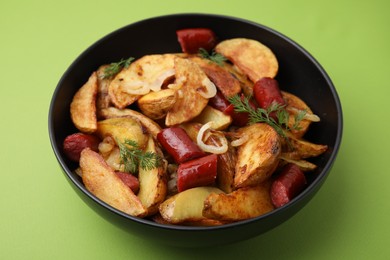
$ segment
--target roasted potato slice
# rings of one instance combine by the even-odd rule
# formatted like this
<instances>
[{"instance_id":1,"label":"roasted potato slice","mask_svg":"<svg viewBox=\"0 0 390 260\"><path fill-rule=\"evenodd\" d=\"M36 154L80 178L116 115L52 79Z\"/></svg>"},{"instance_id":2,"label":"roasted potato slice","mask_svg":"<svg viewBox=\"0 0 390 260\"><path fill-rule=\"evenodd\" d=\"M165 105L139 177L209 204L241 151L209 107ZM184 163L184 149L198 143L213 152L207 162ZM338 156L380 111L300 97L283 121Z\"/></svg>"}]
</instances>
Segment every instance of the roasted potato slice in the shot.
<instances>
[{"instance_id":1,"label":"roasted potato slice","mask_svg":"<svg viewBox=\"0 0 390 260\"><path fill-rule=\"evenodd\" d=\"M156 120L165 117L168 112L172 107L176 101L177 97L176 90L167 88L169 89L163 89L159 91L155 92L151 92L141 97L138 101L138 105L143 114L144 114L150 118Z\"/></svg>"},{"instance_id":2,"label":"roasted potato slice","mask_svg":"<svg viewBox=\"0 0 390 260\"><path fill-rule=\"evenodd\" d=\"M204 203L203 215L206 217L222 221L238 221L256 217L271 211L274 209L270 196L270 182L268 181L256 186L241 188L228 194L220 193L221 194L211 193L206 199Z\"/></svg>"},{"instance_id":3,"label":"roasted potato slice","mask_svg":"<svg viewBox=\"0 0 390 260\"><path fill-rule=\"evenodd\" d=\"M203 124L205 124L211 121L213 122L212 127L213 129L218 130L225 130L232 122L232 117L210 106L206 106L203 110L200 115L193 119L193 122L197 122Z\"/></svg>"},{"instance_id":4,"label":"roasted potato slice","mask_svg":"<svg viewBox=\"0 0 390 260\"><path fill-rule=\"evenodd\" d=\"M110 168L99 154L87 148L81 152L80 162L80 166L82 173L82 179L85 186L90 192L103 201L111 206L132 216L143 217L146 215L146 210L139 199L128 186L125 185L116 175L114 171Z\"/></svg>"},{"instance_id":5,"label":"roasted potato slice","mask_svg":"<svg viewBox=\"0 0 390 260\"><path fill-rule=\"evenodd\" d=\"M204 218L196 221L189 221L181 223L181 225L190 226L200 226L205 227L218 226L230 223L226 221L222 221L213 219Z\"/></svg>"},{"instance_id":6,"label":"roasted potato slice","mask_svg":"<svg viewBox=\"0 0 390 260\"><path fill-rule=\"evenodd\" d=\"M110 107L105 109L104 110L103 108L101 112L103 117L107 119L112 118L126 117L130 117L134 118L140 122L146 129L148 133L152 134L152 135L155 139L157 138L157 134L162 130L160 126L157 123L141 113L131 109L118 109L114 107Z\"/></svg>"},{"instance_id":7,"label":"roasted potato slice","mask_svg":"<svg viewBox=\"0 0 390 260\"><path fill-rule=\"evenodd\" d=\"M201 68L206 74L209 79L213 82L221 93L226 97L231 97L241 92L241 87L240 83L229 71L225 69L225 63L222 67L206 59L203 59L197 56L191 56L191 60L198 64Z\"/></svg>"},{"instance_id":8,"label":"roasted potato slice","mask_svg":"<svg viewBox=\"0 0 390 260\"><path fill-rule=\"evenodd\" d=\"M181 86L178 92L178 96L177 100L171 109L168 111L165 122L168 127L192 120L194 118L199 115L206 106L208 102L208 98L203 97L200 93L205 91L208 87L205 85L213 84L207 77L197 64L186 59L175 57L176 84Z\"/></svg>"},{"instance_id":9,"label":"roasted potato slice","mask_svg":"<svg viewBox=\"0 0 390 260\"><path fill-rule=\"evenodd\" d=\"M161 166L156 168L150 169L142 169L140 166L138 177L140 184L140 189L137 195L146 209L147 209L147 215L151 215L158 212L158 207L163 200L164 200L167 193L167 186L166 165ZM158 154L162 157L162 153L151 136L150 136L146 147L144 152L150 152Z\"/></svg>"},{"instance_id":10,"label":"roasted potato slice","mask_svg":"<svg viewBox=\"0 0 390 260\"><path fill-rule=\"evenodd\" d=\"M223 55L228 59L236 66L245 74L246 74L253 83L264 77L275 77L278 71L278 62L273 52L269 48L258 41L250 39L242 38L235 38L233 39L225 40L219 43L215 48L216 52L217 52Z\"/></svg>"},{"instance_id":11,"label":"roasted potato slice","mask_svg":"<svg viewBox=\"0 0 390 260\"><path fill-rule=\"evenodd\" d=\"M228 151L226 153L220 154L218 155L217 174L217 186L222 190L227 193L229 193L233 191L234 187L234 180L236 161L237 160L236 153L235 149L229 143L228 147Z\"/></svg>"},{"instance_id":12,"label":"roasted potato slice","mask_svg":"<svg viewBox=\"0 0 390 260\"><path fill-rule=\"evenodd\" d=\"M159 207L159 211L164 220L168 222L173 224L177 224L187 222L197 222L202 221L206 219L203 215L204 199L205 201L206 197L212 193L222 193L222 191L217 188L213 187L198 187L189 189L179 193L169 198L162 203Z\"/></svg>"},{"instance_id":13,"label":"roasted potato slice","mask_svg":"<svg viewBox=\"0 0 390 260\"><path fill-rule=\"evenodd\" d=\"M316 165L308 161L304 160L298 160L290 159L287 154L287 156L284 156L283 152L280 157L280 163L278 167L278 168L282 168L285 165L289 163L292 163L298 166L302 171L307 172L315 170L317 167Z\"/></svg>"},{"instance_id":14,"label":"roasted potato slice","mask_svg":"<svg viewBox=\"0 0 390 260\"><path fill-rule=\"evenodd\" d=\"M234 181L235 188L241 188L241 187L257 185L269 178L278 165L279 161L279 156L281 152L281 144L279 136L273 128L267 124L263 123L258 123L241 128L237 132L238 136L245 136L250 140L237 147L237 160Z\"/></svg>"},{"instance_id":15,"label":"roasted potato slice","mask_svg":"<svg viewBox=\"0 0 390 260\"><path fill-rule=\"evenodd\" d=\"M149 93L150 90L155 91L160 90L164 82L174 76L174 54L156 54L152 55L146 55L135 61L127 68L125 68L115 76L109 86L109 94L113 103L119 108L124 108L138 100L143 95Z\"/></svg>"},{"instance_id":16,"label":"roasted potato slice","mask_svg":"<svg viewBox=\"0 0 390 260\"><path fill-rule=\"evenodd\" d=\"M115 106L116 107L120 109L123 109L137 101L140 97L140 95L135 95L129 94L121 90L119 87L115 86L116 87L110 87L108 91L108 92L110 99Z\"/></svg>"},{"instance_id":17,"label":"roasted potato slice","mask_svg":"<svg viewBox=\"0 0 390 260\"><path fill-rule=\"evenodd\" d=\"M222 224L227 224L227 222L223 222L218 220L204 218L199 220L193 221L181 222L180 225L189 226L204 226L206 227L224 225ZM173 225L164 219L161 215L162 214L156 214L152 216L153 221L154 221L157 223L167 225Z\"/></svg>"},{"instance_id":18,"label":"roasted potato slice","mask_svg":"<svg viewBox=\"0 0 390 260\"><path fill-rule=\"evenodd\" d=\"M312 143L306 140L302 139L295 138L292 134L287 134L288 138L285 142L284 140L283 149L283 156L288 159L300 160L312 157L316 157L320 155L325 152L328 148L328 146L326 145Z\"/></svg>"},{"instance_id":19,"label":"roasted potato slice","mask_svg":"<svg viewBox=\"0 0 390 260\"><path fill-rule=\"evenodd\" d=\"M108 136L112 137L116 142L123 143L127 140L131 140L136 142L141 149L146 145L148 139L148 135L144 132L142 127L139 121L131 117L122 117L120 118L113 118L102 120L98 122L97 133L101 139L103 139Z\"/></svg>"},{"instance_id":20,"label":"roasted potato slice","mask_svg":"<svg viewBox=\"0 0 390 260\"><path fill-rule=\"evenodd\" d=\"M70 105L70 112L71 118L76 128L85 133L92 133L96 131L97 127L96 104L96 96L98 91L97 76L96 72L93 72L86 83L76 92Z\"/></svg>"}]
</instances>

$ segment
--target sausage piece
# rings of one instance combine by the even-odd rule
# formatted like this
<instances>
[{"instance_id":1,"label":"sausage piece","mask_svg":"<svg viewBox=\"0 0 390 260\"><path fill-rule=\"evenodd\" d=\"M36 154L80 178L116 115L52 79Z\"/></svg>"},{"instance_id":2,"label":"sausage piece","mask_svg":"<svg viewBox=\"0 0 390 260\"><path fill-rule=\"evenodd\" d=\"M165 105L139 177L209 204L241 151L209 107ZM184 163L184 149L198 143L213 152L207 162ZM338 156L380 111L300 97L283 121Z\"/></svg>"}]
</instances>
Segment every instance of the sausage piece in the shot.
<instances>
[{"instance_id":1,"label":"sausage piece","mask_svg":"<svg viewBox=\"0 0 390 260\"><path fill-rule=\"evenodd\" d=\"M75 133L68 136L64 139L63 145L63 149L66 156L71 160L79 163L81 151L86 148L89 148L94 151L98 151L98 146L100 142L100 139L94 135L81 133Z\"/></svg>"},{"instance_id":2,"label":"sausage piece","mask_svg":"<svg viewBox=\"0 0 390 260\"><path fill-rule=\"evenodd\" d=\"M139 189L140 186L139 181L136 177L131 174L123 172L116 171L115 173L122 181L125 185L126 185L136 194L138 193Z\"/></svg>"},{"instance_id":3,"label":"sausage piece","mask_svg":"<svg viewBox=\"0 0 390 260\"><path fill-rule=\"evenodd\" d=\"M249 120L249 114L247 113L234 111L234 106L224 97L222 93L218 91L216 95L213 98L209 99L209 105L232 117L233 121L233 125L241 127L247 125ZM257 107L256 103L251 99L249 102L250 105L254 110L258 108ZM244 98L244 94L241 94L241 98Z\"/></svg>"},{"instance_id":4,"label":"sausage piece","mask_svg":"<svg viewBox=\"0 0 390 260\"><path fill-rule=\"evenodd\" d=\"M277 80L268 77L264 77L259 80L254 84L253 89L254 96L257 102L260 107L266 109L274 102L275 102L281 105L285 105L285 102L281 93Z\"/></svg>"},{"instance_id":5,"label":"sausage piece","mask_svg":"<svg viewBox=\"0 0 390 260\"><path fill-rule=\"evenodd\" d=\"M157 134L157 139L165 149L173 158L175 162L179 164L189 160L197 158L206 155L191 139L188 135L183 128L177 127L169 127L171 128L166 128Z\"/></svg>"},{"instance_id":6,"label":"sausage piece","mask_svg":"<svg viewBox=\"0 0 390 260\"><path fill-rule=\"evenodd\" d=\"M177 175L177 187L179 192L192 188L202 186L206 186L214 183L216 179L217 173L217 162L218 156L215 154L212 154L199 158L180 164L178 168Z\"/></svg>"},{"instance_id":7,"label":"sausage piece","mask_svg":"<svg viewBox=\"0 0 390 260\"><path fill-rule=\"evenodd\" d=\"M211 30L207 28L188 28L186 29L176 30L177 38L184 53L189 53L193 54L198 52L200 48L203 48L209 52L214 48L217 42L215 33Z\"/></svg>"},{"instance_id":8,"label":"sausage piece","mask_svg":"<svg viewBox=\"0 0 390 260\"><path fill-rule=\"evenodd\" d=\"M303 190L307 183L306 178L303 172L297 165L290 163L285 166L280 174L272 184L271 189L271 198L272 202L276 208L280 207L288 203L295 197Z\"/></svg>"}]
</instances>

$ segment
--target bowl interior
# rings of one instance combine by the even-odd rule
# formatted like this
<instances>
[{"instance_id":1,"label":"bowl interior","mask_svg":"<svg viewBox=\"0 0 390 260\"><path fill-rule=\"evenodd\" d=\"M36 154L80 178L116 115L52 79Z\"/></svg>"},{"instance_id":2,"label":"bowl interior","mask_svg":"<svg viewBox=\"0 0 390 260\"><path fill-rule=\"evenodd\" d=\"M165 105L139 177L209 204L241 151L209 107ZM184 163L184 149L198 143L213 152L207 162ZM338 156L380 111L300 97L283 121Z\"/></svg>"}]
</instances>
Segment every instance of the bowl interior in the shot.
<instances>
[{"instance_id":1,"label":"bowl interior","mask_svg":"<svg viewBox=\"0 0 390 260\"><path fill-rule=\"evenodd\" d=\"M248 223L257 222L272 215L277 215L274 225L279 224L295 213L300 208L304 206L318 189L326 178L337 153L341 141L342 127L342 117L341 106L335 88L324 70L313 57L297 44L283 35L267 27L241 19L217 15L197 14L176 14L148 19L124 27L117 30L94 43L75 60L67 70L59 82L53 96L49 114L49 131L52 147L62 168L70 182L90 199L113 212L120 215L129 221L134 220L144 224L148 221L133 218L119 212L98 200L85 189L80 179L72 171L78 166L66 159L62 151L62 142L66 136L77 131L70 120L69 106L73 96L77 90L100 65L117 61L131 56L137 58L147 54L164 53L173 53L181 51L175 33L177 29L192 27L206 27L212 29L221 40L238 37L249 38L258 40L272 49L278 59L280 68L277 76L281 89L292 93L302 98L316 114L321 117L321 122L313 124L306 137L309 141L328 145L329 149L325 154L311 161L318 165L316 172L312 173L309 187L303 192L287 207L283 207L267 215L241 223L235 223L230 226L248 225ZM203 227L181 227L171 226L163 229L177 229L210 230L219 228ZM149 223L153 225L159 227L159 224Z\"/></svg>"}]
</instances>

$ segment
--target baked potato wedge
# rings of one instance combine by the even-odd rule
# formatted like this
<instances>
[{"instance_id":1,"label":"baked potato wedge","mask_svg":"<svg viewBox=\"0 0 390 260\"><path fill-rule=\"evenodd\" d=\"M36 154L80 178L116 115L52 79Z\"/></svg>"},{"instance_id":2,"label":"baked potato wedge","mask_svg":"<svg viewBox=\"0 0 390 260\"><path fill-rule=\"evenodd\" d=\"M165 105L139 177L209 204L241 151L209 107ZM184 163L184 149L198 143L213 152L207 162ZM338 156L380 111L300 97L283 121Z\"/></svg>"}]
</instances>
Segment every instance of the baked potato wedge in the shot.
<instances>
[{"instance_id":1,"label":"baked potato wedge","mask_svg":"<svg viewBox=\"0 0 390 260\"><path fill-rule=\"evenodd\" d=\"M228 223L217 220L204 218L204 219L197 220L195 221L191 221L181 222L180 225L187 226L202 226L206 227L223 225ZM167 225L174 225L162 218L161 214L156 214L152 216L152 220L156 222L157 223Z\"/></svg>"},{"instance_id":2,"label":"baked potato wedge","mask_svg":"<svg viewBox=\"0 0 390 260\"><path fill-rule=\"evenodd\" d=\"M198 222L203 221L208 218L203 216L203 212L204 202L207 196L213 193L222 193L222 191L217 188L213 187L198 187L189 189L179 193L169 198L159 205L159 211L164 220L172 224L177 224L187 222Z\"/></svg>"},{"instance_id":3,"label":"baked potato wedge","mask_svg":"<svg viewBox=\"0 0 390 260\"><path fill-rule=\"evenodd\" d=\"M132 216L143 217L146 215L146 210L139 199L128 186L125 185L119 177L117 177L114 171L110 168L99 154L87 148L81 152L80 162L80 166L82 173L82 180L88 190L98 198L111 206Z\"/></svg>"},{"instance_id":4,"label":"baked potato wedge","mask_svg":"<svg viewBox=\"0 0 390 260\"><path fill-rule=\"evenodd\" d=\"M151 92L141 97L138 101L138 106L142 113L152 119L156 120L165 117L168 112L177 100L176 90L167 88L169 89L163 89L159 91L155 92Z\"/></svg>"},{"instance_id":5,"label":"baked potato wedge","mask_svg":"<svg viewBox=\"0 0 390 260\"><path fill-rule=\"evenodd\" d=\"M231 97L240 93L241 91L241 87L240 83L229 71L225 69L225 63L222 67L206 59L203 59L197 56L191 56L191 60L200 66L207 76L215 85L222 94L226 97Z\"/></svg>"},{"instance_id":6,"label":"baked potato wedge","mask_svg":"<svg viewBox=\"0 0 390 260\"><path fill-rule=\"evenodd\" d=\"M242 38L235 38L233 39L225 40L219 43L215 48L216 52L217 52L223 55L228 59L236 66L245 74L246 74L253 83L264 77L269 77L274 78L278 71L278 62L273 52L269 48L258 41L250 39Z\"/></svg>"},{"instance_id":7,"label":"baked potato wedge","mask_svg":"<svg viewBox=\"0 0 390 260\"><path fill-rule=\"evenodd\" d=\"M256 217L271 211L274 209L270 196L270 182L268 181L256 186L254 186L241 188L228 194L220 193L219 194L213 193L207 197L204 203L203 215L206 217L222 221L238 221Z\"/></svg>"},{"instance_id":8,"label":"baked potato wedge","mask_svg":"<svg viewBox=\"0 0 390 260\"><path fill-rule=\"evenodd\" d=\"M231 193L234 189L234 184L235 168L237 159L236 154L235 148L233 147L229 144L228 149L226 153L220 154L218 155L217 172L217 176L216 183L217 181L217 186L226 193ZM215 141L210 138L213 143ZM221 144L216 144L219 145Z\"/></svg>"},{"instance_id":9,"label":"baked potato wedge","mask_svg":"<svg viewBox=\"0 0 390 260\"><path fill-rule=\"evenodd\" d=\"M212 107L207 105L203 110L200 115L199 115L193 119L193 122L202 123L200 124L205 124L211 121L213 122L212 127L213 129L218 130L225 130L232 122L232 117Z\"/></svg>"},{"instance_id":10,"label":"baked potato wedge","mask_svg":"<svg viewBox=\"0 0 390 260\"><path fill-rule=\"evenodd\" d=\"M296 160L288 158L288 154L285 158L283 152L280 157L280 163L278 167L278 168L282 168L284 166L289 163L292 163L296 165L304 172L309 172L315 170L317 167L317 165L305 160Z\"/></svg>"},{"instance_id":11,"label":"baked potato wedge","mask_svg":"<svg viewBox=\"0 0 390 260\"><path fill-rule=\"evenodd\" d=\"M281 142L278 134L272 127L264 123L257 123L252 125L241 128L237 131L238 136L245 136L249 141L242 143L237 149L237 161L235 171L234 184L235 188L239 188L257 185L269 178L278 165L279 161L279 156L281 152Z\"/></svg>"},{"instance_id":12,"label":"baked potato wedge","mask_svg":"<svg viewBox=\"0 0 390 260\"><path fill-rule=\"evenodd\" d=\"M156 168L150 169L144 169L141 167L139 168L138 177L140 185L139 191L137 195L146 209L147 211L147 215L151 215L158 212L158 207L163 200L164 200L167 193L167 186L166 165L161 166ZM159 148L154 141L152 136L150 136L146 147L144 151L153 153L158 154L163 157L162 153Z\"/></svg>"},{"instance_id":13,"label":"baked potato wedge","mask_svg":"<svg viewBox=\"0 0 390 260\"><path fill-rule=\"evenodd\" d=\"M103 118L107 119L112 118L127 117L131 117L139 121L142 125L147 131L149 133L156 139L157 138L157 134L162 130L160 126L157 123L141 113L134 110L125 108L126 109L118 109L114 107L108 107L110 108L102 109L101 113L103 117Z\"/></svg>"},{"instance_id":14,"label":"baked potato wedge","mask_svg":"<svg viewBox=\"0 0 390 260\"><path fill-rule=\"evenodd\" d=\"M139 121L131 117L122 117L120 118L111 118L99 121L97 125L98 125L97 129L97 133L100 138L103 139L108 136L112 137L116 142L123 143L127 140L131 140L136 142L141 149L144 148L148 140L148 136L143 129Z\"/></svg>"},{"instance_id":15,"label":"baked potato wedge","mask_svg":"<svg viewBox=\"0 0 390 260\"><path fill-rule=\"evenodd\" d=\"M97 127L96 104L96 98L98 90L97 75L94 71L86 83L78 90L74 96L70 105L70 112L71 118L76 128L85 133L92 133L96 131Z\"/></svg>"},{"instance_id":16,"label":"baked potato wedge","mask_svg":"<svg viewBox=\"0 0 390 260\"><path fill-rule=\"evenodd\" d=\"M295 137L291 134L288 134L288 141L286 141L283 145L283 156L286 158L290 159L299 160L308 158L312 157L316 157L320 155L325 152L328 148L328 146L326 145L312 143L308 141L303 139L299 139Z\"/></svg>"},{"instance_id":17,"label":"baked potato wedge","mask_svg":"<svg viewBox=\"0 0 390 260\"><path fill-rule=\"evenodd\" d=\"M137 101L139 99L140 95L135 95L129 94L123 91L117 86L113 87L108 88L108 92L110 99L116 108L123 109Z\"/></svg>"},{"instance_id":18,"label":"baked potato wedge","mask_svg":"<svg viewBox=\"0 0 390 260\"><path fill-rule=\"evenodd\" d=\"M143 95L149 93L149 91L156 91L160 90L165 81L173 77L174 75L174 54L156 54L152 55L146 55L135 61L116 75L109 85L109 95L115 106L122 109L138 100Z\"/></svg>"},{"instance_id":19,"label":"baked potato wedge","mask_svg":"<svg viewBox=\"0 0 390 260\"><path fill-rule=\"evenodd\" d=\"M186 59L175 57L176 84L181 88L178 91L177 101L168 112L165 121L166 126L171 126L192 120L194 118L199 115L206 106L208 102L208 98L205 98L201 93L207 92L207 90L210 86L215 88L215 85L208 79L206 75L197 64Z\"/></svg>"}]
</instances>

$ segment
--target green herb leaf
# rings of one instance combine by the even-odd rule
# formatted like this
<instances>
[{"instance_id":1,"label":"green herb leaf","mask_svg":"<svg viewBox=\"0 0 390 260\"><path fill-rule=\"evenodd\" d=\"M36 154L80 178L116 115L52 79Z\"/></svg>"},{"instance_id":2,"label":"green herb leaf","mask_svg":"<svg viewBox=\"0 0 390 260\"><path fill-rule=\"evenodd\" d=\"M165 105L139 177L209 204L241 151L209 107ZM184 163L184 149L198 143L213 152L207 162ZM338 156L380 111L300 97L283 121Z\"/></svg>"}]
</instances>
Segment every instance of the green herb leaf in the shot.
<instances>
[{"instance_id":1,"label":"green herb leaf","mask_svg":"<svg viewBox=\"0 0 390 260\"><path fill-rule=\"evenodd\" d=\"M300 128L299 124L305 117L307 113L307 110L300 110L299 113L296 114L294 120L295 118L294 122L293 129L300 130Z\"/></svg>"},{"instance_id":2,"label":"green herb leaf","mask_svg":"<svg viewBox=\"0 0 390 260\"><path fill-rule=\"evenodd\" d=\"M281 105L276 102L272 102L270 106L266 109L261 108L253 109L249 103L250 97L241 97L237 95L229 98L229 102L233 104L235 111L239 113L249 113L249 124L260 123L266 123L275 129L275 130L281 137L287 138L285 130L290 130L288 125L289 119L289 112L285 109L285 105ZM295 122L293 127L290 129L298 129L299 123L304 117L306 112L302 111L305 113L298 113L295 118ZM275 113L276 119L270 115Z\"/></svg>"},{"instance_id":3,"label":"green herb leaf","mask_svg":"<svg viewBox=\"0 0 390 260\"><path fill-rule=\"evenodd\" d=\"M118 62L109 64L109 65L105 68L104 73L102 76L103 79L110 78L114 76L120 72L123 68L127 68L131 64L134 59L133 57L129 57L128 59L122 59Z\"/></svg>"},{"instance_id":4,"label":"green herb leaf","mask_svg":"<svg viewBox=\"0 0 390 260\"><path fill-rule=\"evenodd\" d=\"M214 50L210 55L204 48L200 48L198 52L198 55L203 58L207 59L219 65L219 66L223 66L223 63L227 60L226 57L221 54L217 53Z\"/></svg>"},{"instance_id":5,"label":"green herb leaf","mask_svg":"<svg viewBox=\"0 0 390 260\"><path fill-rule=\"evenodd\" d=\"M144 152L135 141L126 139L123 144L118 142L120 152L121 162L125 166L125 171L134 174L138 172L139 167L145 170L151 170L160 166L161 166L163 160L158 154L148 151L149 152Z\"/></svg>"}]
</instances>

